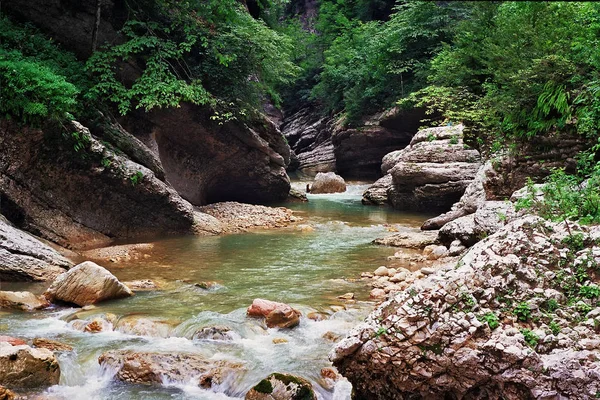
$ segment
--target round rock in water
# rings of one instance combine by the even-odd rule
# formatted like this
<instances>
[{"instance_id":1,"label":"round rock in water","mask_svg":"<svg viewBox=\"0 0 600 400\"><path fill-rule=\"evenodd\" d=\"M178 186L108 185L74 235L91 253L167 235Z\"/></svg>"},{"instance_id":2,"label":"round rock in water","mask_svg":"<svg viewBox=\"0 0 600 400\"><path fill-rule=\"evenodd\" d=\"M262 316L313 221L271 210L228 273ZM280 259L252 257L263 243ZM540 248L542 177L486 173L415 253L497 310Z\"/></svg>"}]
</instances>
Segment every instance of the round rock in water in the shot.
<instances>
[{"instance_id":1,"label":"round rock in water","mask_svg":"<svg viewBox=\"0 0 600 400\"><path fill-rule=\"evenodd\" d=\"M316 400L317 398L310 382L303 378L288 374L273 373L261 381L246 394L245 400Z\"/></svg>"}]
</instances>

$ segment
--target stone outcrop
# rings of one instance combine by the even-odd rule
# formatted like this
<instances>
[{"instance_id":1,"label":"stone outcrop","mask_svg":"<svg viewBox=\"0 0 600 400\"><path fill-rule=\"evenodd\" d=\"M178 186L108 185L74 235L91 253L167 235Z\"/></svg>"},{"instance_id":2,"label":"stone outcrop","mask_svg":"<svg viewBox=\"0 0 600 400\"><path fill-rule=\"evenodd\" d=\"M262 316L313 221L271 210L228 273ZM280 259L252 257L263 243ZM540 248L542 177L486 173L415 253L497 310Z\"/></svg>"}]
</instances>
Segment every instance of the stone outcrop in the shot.
<instances>
[{"instance_id":1,"label":"stone outcrop","mask_svg":"<svg viewBox=\"0 0 600 400\"><path fill-rule=\"evenodd\" d=\"M552 399L565 398L580 400L593 398L600 390L600 344L597 334L600 306L597 295L598 281L595 267L600 262L599 229L581 227L574 223L550 223L537 217L527 216L515 220L473 246L457 265L452 264L416 281L405 290L397 293L378 307L367 319L336 346L329 356L336 367L352 383L356 399L436 399L440 398L483 399ZM573 234L581 238L581 244L573 244Z\"/></svg>"},{"instance_id":2,"label":"stone outcrop","mask_svg":"<svg viewBox=\"0 0 600 400\"><path fill-rule=\"evenodd\" d=\"M141 384L162 384L165 378L171 382L177 382L189 384L194 383L201 387L206 388L223 383L227 378L242 370L243 364L224 360L208 359L200 355L184 353L167 353L137 352L125 350L113 350L100 355L98 362L102 365L117 369L115 378L123 382Z\"/></svg>"},{"instance_id":3,"label":"stone outcrop","mask_svg":"<svg viewBox=\"0 0 600 400\"><path fill-rule=\"evenodd\" d=\"M25 311L30 311L42 309L48 307L49 304L45 298L37 296L30 292L22 292L0 291L0 309L4 308L7 309L15 309Z\"/></svg>"},{"instance_id":4,"label":"stone outcrop","mask_svg":"<svg viewBox=\"0 0 600 400\"><path fill-rule=\"evenodd\" d=\"M76 266L59 276L55 280L45 293L45 295L50 301L54 302L58 301L83 306L94 304L106 300L122 298L132 296L133 292L106 269L90 261L86 261Z\"/></svg>"},{"instance_id":5,"label":"stone outcrop","mask_svg":"<svg viewBox=\"0 0 600 400\"><path fill-rule=\"evenodd\" d=\"M273 373L253 387L245 396L245 400L316 400L317 398L315 394L311 383L303 378L288 374Z\"/></svg>"},{"instance_id":6,"label":"stone outcrop","mask_svg":"<svg viewBox=\"0 0 600 400\"><path fill-rule=\"evenodd\" d=\"M325 173L321 172L316 175L314 181L310 187L310 193L315 194L340 193L346 191L346 184L343 178L333 172L329 172Z\"/></svg>"},{"instance_id":7,"label":"stone outcrop","mask_svg":"<svg viewBox=\"0 0 600 400\"><path fill-rule=\"evenodd\" d=\"M450 127L429 128L419 131L412 139L408 147L388 154L383 158L382 167L382 172L390 175L382 178L364 193L363 204L380 204L387 200L395 208L405 210L427 211L448 209L461 197L469 184L474 178L480 166L480 156L476 150L465 148L462 138L462 125Z\"/></svg>"},{"instance_id":8,"label":"stone outcrop","mask_svg":"<svg viewBox=\"0 0 600 400\"><path fill-rule=\"evenodd\" d=\"M406 147L417 130L424 115L422 110L403 111L397 108L393 108L365 119L360 127L352 128L342 127L340 124L336 125L332 133L332 140L336 161L336 170L344 176L355 178L366 179L381 177L381 168L382 158L388 153Z\"/></svg>"},{"instance_id":9,"label":"stone outcrop","mask_svg":"<svg viewBox=\"0 0 600 400\"><path fill-rule=\"evenodd\" d=\"M284 207L270 207L232 202L221 202L197 208L205 215L208 215L218 220L222 231L230 233L235 232L243 232L257 228L273 228L284 227L299 219L293 216L293 212L289 209Z\"/></svg>"},{"instance_id":10,"label":"stone outcrop","mask_svg":"<svg viewBox=\"0 0 600 400\"><path fill-rule=\"evenodd\" d=\"M54 279L73 264L53 249L31 235L17 229L0 215L0 281L46 281Z\"/></svg>"},{"instance_id":11,"label":"stone outcrop","mask_svg":"<svg viewBox=\"0 0 600 400\"><path fill-rule=\"evenodd\" d=\"M285 118L281 126L281 130L289 144L296 157L296 162L292 169L297 169L308 175L314 175L319 172L330 172L336 169L333 143L331 141L331 126L333 122L331 118L322 116L319 110L314 106L306 106L291 114Z\"/></svg>"},{"instance_id":12,"label":"stone outcrop","mask_svg":"<svg viewBox=\"0 0 600 400\"><path fill-rule=\"evenodd\" d=\"M374 244L389 246L408 248L422 249L429 245L437 243L438 239L438 232L426 232L406 229L406 232L400 232L382 238L378 238L373 241Z\"/></svg>"},{"instance_id":13,"label":"stone outcrop","mask_svg":"<svg viewBox=\"0 0 600 400\"><path fill-rule=\"evenodd\" d=\"M286 304L262 299L255 299L252 304L247 310L247 315L253 317L264 317L267 327L272 328L291 328L300 324L300 312Z\"/></svg>"},{"instance_id":14,"label":"stone outcrop","mask_svg":"<svg viewBox=\"0 0 600 400\"><path fill-rule=\"evenodd\" d=\"M3 205L3 214L19 227L65 247L77 248L106 245L115 237L130 237L172 232L189 232L194 222L193 207L179 196L173 188L156 177L151 170L132 161L94 137L87 128L76 122L72 122L73 137L65 138L58 127L47 127L43 130L29 128L4 120L0 124L0 193Z\"/></svg>"},{"instance_id":15,"label":"stone outcrop","mask_svg":"<svg viewBox=\"0 0 600 400\"><path fill-rule=\"evenodd\" d=\"M291 185L285 170L290 161L290 149L280 131L271 121L264 117L249 122L231 121L220 124L210 118L211 114L207 109L189 104L182 104L179 108L153 111L149 113L136 113L123 122L125 128L132 133L148 146L157 150L168 181L181 196L196 206L225 201L235 201L251 203L266 203L286 200Z\"/></svg>"},{"instance_id":16,"label":"stone outcrop","mask_svg":"<svg viewBox=\"0 0 600 400\"><path fill-rule=\"evenodd\" d=\"M0 342L0 385L13 389L21 388L28 389L51 386L59 383L60 369L58 361L52 352L46 349L38 349L32 348L26 345L18 345L14 346L5 342Z\"/></svg>"}]
</instances>

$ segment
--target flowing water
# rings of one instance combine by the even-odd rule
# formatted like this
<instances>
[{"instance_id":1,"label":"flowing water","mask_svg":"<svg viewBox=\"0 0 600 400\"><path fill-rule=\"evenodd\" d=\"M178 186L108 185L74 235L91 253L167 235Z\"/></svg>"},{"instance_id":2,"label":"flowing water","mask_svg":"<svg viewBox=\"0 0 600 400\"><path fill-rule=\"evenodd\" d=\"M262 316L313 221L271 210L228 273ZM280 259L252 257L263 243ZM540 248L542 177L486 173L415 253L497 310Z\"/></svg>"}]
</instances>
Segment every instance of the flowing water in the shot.
<instances>
[{"instance_id":1,"label":"flowing water","mask_svg":"<svg viewBox=\"0 0 600 400\"><path fill-rule=\"evenodd\" d=\"M169 238L156 242L148 259L103 264L121 280L152 279L161 283L161 290L139 291L131 298L103 303L90 310L63 308L33 313L0 313L0 334L30 339L41 337L55 339L74 346L75 352L60 353L61 383L45 392L52 399L221 399L242 398L252 386L272 372L292 373L310 379L321 399L350 399L351 385L343 378L330 388L320 376L321 368L331 366L327 356L334 342L322 336L341 337L372 310L374 304L368 301L369 286L359 279L361 271L373 271L378 265L389 264L386 258L394 253L393 249L372 245L370 241L395 229L418 226L427 217L396 212L388 208L363 206L360 202L362 191L368 186L355 184L344 194L309 195L309 203L285 204L304 220L289 228L213 237L189 237ZM187 382L164 382L162 386L148 386L119 383L113 379L114 371L101 367L97 360L102 353L113 348L172 353L197 353L213 360L225 359L242 362L245 367L232 379L207 391ZM288 303L302 312L301 325L290 330L267 329L261 320L246 317L245 309L257 297ZM115 329L96 333L82 332L74 329L74 319L90 320L102 316L117 322ZM200 328L224 325L232 330L232 341L194 339ZM335 297L346 292L355 292L356 302L349 304ZM327 319L315 321L305 317L310 312L322 313ZM217 281L216 287L204 289L193 284L207 281ZM42 291L44 287L20 285L19 289ZM296 182L300 189L305 183Z\"/></svg>"}]
</instances>

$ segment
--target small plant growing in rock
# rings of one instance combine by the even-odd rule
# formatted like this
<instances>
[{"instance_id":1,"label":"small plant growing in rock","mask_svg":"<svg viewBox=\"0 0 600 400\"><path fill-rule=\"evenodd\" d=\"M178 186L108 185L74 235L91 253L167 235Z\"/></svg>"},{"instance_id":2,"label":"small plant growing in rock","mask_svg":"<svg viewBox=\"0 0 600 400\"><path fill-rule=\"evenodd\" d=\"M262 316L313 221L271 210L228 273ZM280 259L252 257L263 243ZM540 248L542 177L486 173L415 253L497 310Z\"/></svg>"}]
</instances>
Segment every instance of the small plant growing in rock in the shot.
<instances>
[{"instance_id":1,"label":"small plant growing in rock","mask_svg":"<svg viewBox=\"0 0 600 400\"><path fill-rule=\"evenodd\" d=\"M489 312L477 318L482 322L483 322L487 323L491 330L492 330L496 329L499 325L499 319L497 315L492 312Z\"/></svg>"},{"instance_id":2,"label":"small plant growing in rock","mask_svg":"<svg viewBox=\"0 0 600 400\"><path fill-rule=\"evenodd\" d=\"M561 329L560 325L555 321L550 321L549 326L550 329L554 335L558 335L560 333Z\"/></svg>"},{"instance_id":3,"label":"small plant growing in rock","mask_svg":"<svg viewBox=\"0 0 600 400\"><path fill-rule=\"evenodd\" d=\"M450 138L449 143L453 145L458 144L459 140L458 141L458 136L455 135Z\"/></svg>"},{"instance_id":4,"label":"small plant growing in rock","mask_svg":"<svg viewBox=\"0 0 600 400\"><path fill-rule=\"evenodd\" d=\"M583 234L580 232L578 233L570 234L563 239L562 242L564 244L573 252L577 252L585 248L584 238Z\"/></svg>"},{"instance_id":5,"label":"small plant growing in rock","mask_svg":"<svg viewBox=\"0 0 600 400\"><path fill-rule=\"evenodd\" d=\"M535 348L537 345L539 341L539 337L532 331L529 329L525 328L520 330L520 331L524 337L525 341L531 348Z\"/></svg>"},{"instance_id":6,"label":"small plant growing in rock","mask_svg":"<svg viewBox=\"0 0 600 400\"><path fill-rule=\"evenodd\" d=\"M383 327L379 327L376 333L375 332L375 337L378 338L382 335L388 333L388 331L387 329Z\"/></svg>"},{"instance_id":7,"label":"small plant growing in rock","mask_svg":"<svg viewBox=\"0 0 600 400\"><path fill-rule=\"evenodd\" d=\"M129 177L130 180L133 186L134 186L140 183L144 177L144 175L142 171L137 171L137 172Z\"/></svg>"},{"instance_id":8,"label":"small plant growing in rock","mask_svg":"<svg viewBox=\"0 0 600 400\"><path fill-rule=\"evenodd\" d=\"M579 294L584 297L590 299L600 297L600 288L596 285L590 285L588 286L582 286L580 289Z\"/></svg>"},{"instance_id":9,"label":"small plant growing in rock","mask_svg":"<svg viewBox=\"0 0 600 400\"><path fill-rule=\"evenodd\" d=\"M531 310L527 302L520 302L522 303L518 303L516 307L514 308L513 313L517 318L518 321L524 322L528 321L531 316Z\"/></svg>"},{"instance_id":10,"label":"small plant growing in rock","mask_svg":"<svg viewBox=\"0 0 600 400\"><path fill-rule=\"evenodd\" d=\"M559 303L554 299L549 299L546 303L546 307L547 311L552 313L552 312L556 311L559 307Z\"/></svg>"},{"instance_id":11,"label":"small plant growing in rock","mask_svg":"<svg viewBox=\"0 0 600 400\"><path fill-rule=\"evenodd\" d=\"M430 133L427 137L427 141L431 142L432 141L436 140L436 138L434 134L432 133Z\"/></svg>"}]
</instances>

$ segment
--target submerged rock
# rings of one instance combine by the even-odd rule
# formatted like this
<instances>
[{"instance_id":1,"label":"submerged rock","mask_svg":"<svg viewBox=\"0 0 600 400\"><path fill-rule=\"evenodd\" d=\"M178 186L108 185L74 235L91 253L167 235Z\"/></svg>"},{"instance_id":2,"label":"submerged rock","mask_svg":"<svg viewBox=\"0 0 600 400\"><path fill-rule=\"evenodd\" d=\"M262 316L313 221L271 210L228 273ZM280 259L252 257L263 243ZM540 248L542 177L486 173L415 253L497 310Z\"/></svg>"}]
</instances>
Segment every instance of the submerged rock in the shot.
<instances>
[{"instance_id":1,"label":"submerged rock","mask_svg":"<svg viewBox=\"0 0 600 400\"><path fill-rule=\"evenodd\" d=\"M233 202L221 202L197 208L204 213L208 214L220 221L224 232L244 232L256 228L274 228L285 227L295 220L293 213L290 209L282 207L270 207Z\"/></svg>"},{"instance_id":2,"label":"submerged rock","mask_svg":"<svg viewBox=\"0 0 600 400\"><path fill-rule=\"evenodd\" d=\"M310 185L310 193L315 194L338 193L346 191L346 184L343 178L333 172L323 173L321 172L316 175L314 182Z\"/></svg>"},{"instance_id":3,"label":"submerged rock","mask_svg":"<svg viewBox=\"0 0 600 400\"><path fill-rule=\"evenodd\" d=\"M454 398L471 399L591 399L600 391L600 343L597 339L597 325L592 321L600 315L597 300L581 295L583 287L597 287L598 281L594 266L600 261L600 249L594 240L600 236L598 227L585 228L571 222L568 227L529 216L514 221L472 247L455 267L443 268L415 282L383 303L333 349L329 357L341 373L352 382L356 398L373 399ZM571 234L581 235L584 248L569 246ZM579 298L577 302L569 301L568 296ZM573 276L575 270L579 271L579 278Z\"/></svg>"},{"instance_id":4,"label":"submerged rock","mask_svg":"<svg viewBox=\"0 0 600 400\"><path fill-rule=\"evenodd\" d=\"M317 398L310 382L303 378L288 374L273 373L261 381L246 394L245 400L316 400Z\"/></svg>"},{"instance_id":5,"label":"submerged rock","mask_svg":"<svg viewBox=\"0 0 600 400\"><path fill-rule=\"evenodd\" d=\"M247 315L255 317L264 317L268 328L291 328L300 324L300 312L286 304L262 299L255 299L252 304L247 310Z\"/></svg>"},{"instance_id":6,"label":"submerged rock","mask_svg":"<svg viewBox=\"0 0 600 400\"><path fill-rule=\"evenodd\" d=\"M398 233L382 238L378 238L373 241L374 244L397 247L421 249L436 243L438 239L438 232L426 232L414 230L416 231Z\"/></svg>"},{"instance_id":7,"label":"submerged rock","mask_svg":"<svg viewBox=\"0 0 600 400\"><path fill-rule=\"evenodd\" d=\"M239 335L228 327L218 325L220 326L206 327L202 328L197 331L193 334L192 339L203 340L231 341L239 338Z\"/></svg>"},{"instance_id":8,"label":"submerged rock","mask_svg":"<svg viewBox=\"0 0 600 400\"><path fill-rule=\"evenodd\" d=\"M0 343L7 343L14 346L23 345L24 345L27 343L21 339L9 336L0 336Z\"/></svg>"},{"instance_id":9,"label":"submerged rock","mask_svg":"<svg viewBox=\"0 0 600 400\"><path fill-rule=\"evenodd\" d=\"M51 351L72 351L73 347L64 343L55 340L43 338L35 338L32 343L34 347L47 349Z\"/></svg>"},{"instance_id":10,"label":"submerged rock","mask_svg":"<svg viewBox=\"0 0 600 400\"><path fill-rule=\"evenodd\" d=\"M133 335L154 337L165 338L169 337L173 327L172 325L165 321L150 319L135 315L130 316L126 316L119 318L114 325L114 330L127 334Z\"/></svg>"},{"instance_id":11,"label":"submerged rock","mask_svg":"<svg viewBox=\"0 0 600 400\"><path fill-rule=\"evenodd\" d=\"M94 304L101 301L115 299L132 296L133 292L113 275L106 269L90 261L86 261L59 276L48 289L45 294L48 299L53 302L58 301L75 304L79 306Z\"/></svg>"},{"instance_id":12,"label":"submerged rock","mask_svg":"<svg viewBox=\"0 0 600 400\"><path fill-rule=\"evenodd\" d=\"M44 298L40 296L37 296L30 292L20 292L0 291L0 308L16 309L26 311L39 310L48 307L49 305L48 301Z\"/></svg>"},{"instance_id":13,"label":"submerged rock","mask_svg":"<svg viewBox=\"0 0 600 400\"><path fill-rule=\"evenodd\" d=\"M0 214L0 281L45 281L52 280L65 271L73 264L62 256L56 251L33 236L22 231L16 228L3 217Z\"/></svg>"},{"instance_id":14,"label":"submerged rock","mask_svg":"<svg viewBox=\"0 0 600 400\"><path fill-rule=\"evenodd\" d=\"M162 384L165 379L169 381L188 384L192 383L205 388L221 384L230 376L242 370L244 364L223 360L209 359L198 354L178 353L167 353L139 352L124 350L113 350L102 354L97 361L102 365L117 369L115 378L124 382L142 384Z\"/></svg>"},{"instance_id":15,"label":"submerged rock","mask_svg":"<svg viewBox=\"0 0 600 400\"><path fill-rule=\"evenodd\" d=\"M28 389L51 386L59 383L60 373L59 363L54 355L50 350L32 348L26 345L19 345L13 346L4 342L0 342L0 385L12 388L19 388Z\"/></svg>"}]
</instances>

